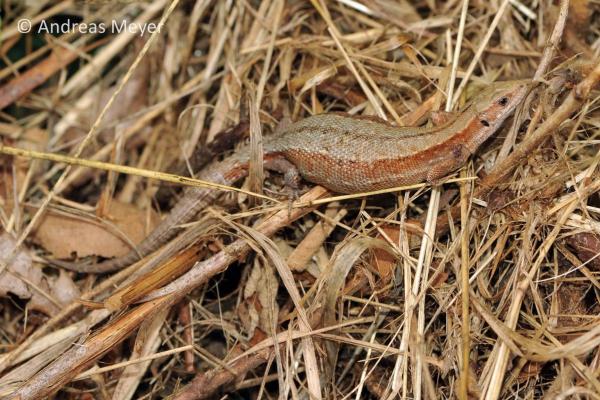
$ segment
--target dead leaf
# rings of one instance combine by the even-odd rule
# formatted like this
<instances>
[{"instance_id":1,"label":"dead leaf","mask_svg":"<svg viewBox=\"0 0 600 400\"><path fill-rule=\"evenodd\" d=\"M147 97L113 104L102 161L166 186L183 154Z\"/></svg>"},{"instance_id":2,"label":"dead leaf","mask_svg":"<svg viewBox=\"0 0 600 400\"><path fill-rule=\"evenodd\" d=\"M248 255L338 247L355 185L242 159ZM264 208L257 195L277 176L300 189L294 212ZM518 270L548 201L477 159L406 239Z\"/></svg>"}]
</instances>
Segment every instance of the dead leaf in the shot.
<instances>
[{"instance_id":1,"label":"dead leaf","mask_svg":"<svg viewBox=\"0 0 600 400\"><path fill-rule=\"evenodd\" d=\"M244 299L245 307L243 308L250 318L247 318L247 331L251 332L258 327L265 332L269 332L276 324L275 320L279 312L279 308L275 300L279 286L279 282L276 276L274 269L271 265L265 265L257 261L255 262L247 282L244 288Z\"/></svg>"},{"instance_id":2,"label":"dead leaf","mask_svg":"<svg viewBox=\"0 0 600 400\"><path fill-rule=\"evenodd\" d=\"M30 299L27 306L32 310L37 310L47 315L52 315L60 311L60 307L70 303L80 296L80 291L72 280L67 272L62 271L58 278L46 276L40 268L34 265L31 255L27 250L21 248L17 252L12 261L0 276L0 297L6 296L11 293L22 299ZM16 242L9 234L5 233L0 238L0 254L5 257L12 253Z\"/></svg>"},{"instance_id":3,"label":"dead leaf","mask_svg":"<svg viewBox=\"0 0 600 400\"><path fill-rule=\"evenodd\" d=\"M57 258L70 258L75 254L79 257L83 257L93 255L105 257L116 257L126 254L131 250L131 246L122 238L129 238L135 244L141 242L152 230L158 224L158 215L152 212L148 222L147 211L138 209L134 206L113 200L110 204L108 211L111 217L110 224L103 224L90 219L66 215L55 211L49 211L43 219L35 233L35 237L45 249Z\"/></svg>"},{"instance_id":4,"label":"dead leaf","mask_svg":"<svg viewBox=\"0 0 600 400\"><path fill-rule=\"evenodd\" d=\"M580 29L584 28L586 30L589 26L589 20L591 15L593 11L589 3L591 2L588 0L574 0L569 3L569 7L568 22L567 29L571 28Z\"/></svg>"},{"instance_id":5,"label":"dead leaf","mask_svg":"<svg viewBox=\"0 0 600 400\"><path fill-rule=\"evenodd\" d=\"M376 248L372 250L373 257L371 264L373 268L377 271L381 279L381 285L385 285L389 283L393 277L397 262L398 262L395 256L384 249ZM399 239L399 234L400 232L397 226L390 225L386 225L382 227L382 229L392 242L397 243Z\"/></svg>"},{"instance_id":6,"label":"dead leaf","mask_svg":"<svg viewBox=\"0 0 600 400\"><path fill-rule=\"evenodd\" d=\"M587 266L594 271L600 270L600 257L597 256L600 254L600 236L590 232L580 232L566 238L567 244L573 248L582 262L588 263Z\"/></svg>"},{"instance_id":7,"label":"dead leaf","mask_svg":"<svg viewBox=\"0 0 600 400\"><path fill-rule=\"evenodd\" d=\"M586 294L589 289L583 285L568 283L564 283L557 292L557 299L558 313L559 317L557 323L557 328L572 327L576 327L584 324L586 320L585 316L589 315L589 311L584 300Z\"/></svg>"},{"instance_id":8,"label":"dead leaf","mask_svg":"<svg viewBox=\"0 0 600 400\"><path fill-rule=\"evenodd\" d=\"M63 269L60 269L59 276L50 282L50 292L54 299L56 299L59 303L64 304L68 304L74 300L80 297L80 293L79 289L75 283L71 278L70 273Z\"/></svg>"}]
</instances>

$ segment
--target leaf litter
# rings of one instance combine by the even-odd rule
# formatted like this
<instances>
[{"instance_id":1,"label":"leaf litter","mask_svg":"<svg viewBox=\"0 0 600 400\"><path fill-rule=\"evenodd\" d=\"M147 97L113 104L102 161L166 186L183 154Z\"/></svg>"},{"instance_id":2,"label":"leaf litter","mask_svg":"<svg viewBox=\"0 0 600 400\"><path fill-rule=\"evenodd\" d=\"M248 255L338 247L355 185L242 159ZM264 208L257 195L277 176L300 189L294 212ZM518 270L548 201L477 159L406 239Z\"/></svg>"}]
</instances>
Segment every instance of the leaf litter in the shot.
<instances>
[{"instance_id":1,"label":"leaf litter","mask_svg":"<svg viewBox=\"0 0 600 400\"><path fill-rule=\"evenodd\" d=\"M212 160L231 154L250 133L255 141L267 138L281 124L320 112L346 112L359 116L380 116L397 124L424 125L455 110L489 81L536 77L540 84L513 118L473 156L459 176L473 178L382 195L334 197L307 184L302 198L313 206L288 210L280 176L268 173L262 186L259 172L243 186L262 191L283 205L226 192L162 249L120 272L102 275L69 272L52 263L52 259L110 258L124 253L137 244L180 197L179 186L80 166L71 169L57 188L65 164L2 155L0 216L5 232L0 238L0 310L0 396L43 397L58 391L58 398L111 397L117 399L172 396L177 399L233 397L394 398L589 398L598 397L600 206L598 170L599 25L597 1L416 2L380 0L286 1L161 0L120 5L100 2L5 2L0 45L0 133L3 145L70 155L83 143L82 158L192 176ZM18 34L18 20L37 17L55 21L74 18L81 22L121 20L166 24L156 34ZM32 231L27 230L35 214L44 211Z\"/></svg>"}]
</instances>

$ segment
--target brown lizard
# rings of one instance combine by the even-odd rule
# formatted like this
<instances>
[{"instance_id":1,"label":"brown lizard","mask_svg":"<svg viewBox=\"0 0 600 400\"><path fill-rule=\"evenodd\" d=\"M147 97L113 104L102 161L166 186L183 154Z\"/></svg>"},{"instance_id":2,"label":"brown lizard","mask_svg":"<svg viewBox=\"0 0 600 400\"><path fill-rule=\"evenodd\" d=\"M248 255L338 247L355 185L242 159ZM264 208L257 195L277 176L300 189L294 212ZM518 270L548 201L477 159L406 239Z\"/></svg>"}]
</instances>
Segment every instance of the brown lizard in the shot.
<instances>
[{"instance_id":1,"label":"brown lizard","mask_svg":"<svg viewBox=\"0 0 600 400\"><path fill-rule=\"evenodd\" d=\"M309 117L290 125L264 143L264 168L284 172L287 183L293 184L301 177L339 193L356 193L413 184L426 181L432 183L461 167L486 139L490 137L514 111L527 94L531 81L520 80L493 83L474 98L455 118L440 126L434 127L398 127L377 119L337 114L322 114ZM95 264L80 264L58 261L58 265L81 272L104 273L120 269L157 249L176 234L180 225L189 221L202 209L213 202L219 193L215 189L199 187L187 187L181 199L155 230L127 255ZM235 154L219 162L212 163L198 175L199 179L229 186L248 175L249 149L245 147Z\"/></svg>"}]
</instances>

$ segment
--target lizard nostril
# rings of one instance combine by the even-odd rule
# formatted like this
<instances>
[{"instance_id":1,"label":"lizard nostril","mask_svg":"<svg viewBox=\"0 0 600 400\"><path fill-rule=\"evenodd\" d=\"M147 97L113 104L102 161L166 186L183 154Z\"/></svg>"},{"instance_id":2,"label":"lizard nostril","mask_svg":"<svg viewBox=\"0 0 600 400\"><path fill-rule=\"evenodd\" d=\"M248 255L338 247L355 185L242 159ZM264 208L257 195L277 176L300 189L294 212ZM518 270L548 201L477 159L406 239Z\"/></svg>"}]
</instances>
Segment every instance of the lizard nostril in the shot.
<instances>
[{"instance_id":1,"label":"lizard nostril","mask_svg":"<svg viewBox=\"0 0 600 400\"><path fill-rule=\"evenodd\" d=\"M480 121L483 126L488 127L490 126L489 122L487 120L483 119Z\"/></svg>"},{"instance_id":2,"label":"lizard nostril","mask_svg":"<svg viewBox=\"0 0 600 400\"><path fill-rule=\"evenodd\" d=\"M506 106L508 103L508 99L507 97L503 97L499 99L498 104L502 106Z\"/></svg>"}]
</instances>

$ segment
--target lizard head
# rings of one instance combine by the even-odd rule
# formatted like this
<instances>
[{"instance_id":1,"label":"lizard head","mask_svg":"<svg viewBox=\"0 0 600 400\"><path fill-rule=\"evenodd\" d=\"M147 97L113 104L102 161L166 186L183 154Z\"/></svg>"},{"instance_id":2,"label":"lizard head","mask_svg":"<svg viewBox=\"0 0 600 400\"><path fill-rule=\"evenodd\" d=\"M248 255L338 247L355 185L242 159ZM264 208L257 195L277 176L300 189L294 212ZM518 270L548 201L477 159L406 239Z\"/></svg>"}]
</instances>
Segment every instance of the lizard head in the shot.
<instances>
[{"instance_id":1,"label":"lizard head","mask_svg":"<svg viewBox=\"0 0 600 400\"><path fill-rule=\"evenodd\" d=\"M480 93L474 97L472 104L476 111L480 122L483 128L489 127L492 130L496 130L524 99L532 85L531 80L517 80L513 81L506 81L493 83L486 88Z\"/></svg>"}]
</instances>

